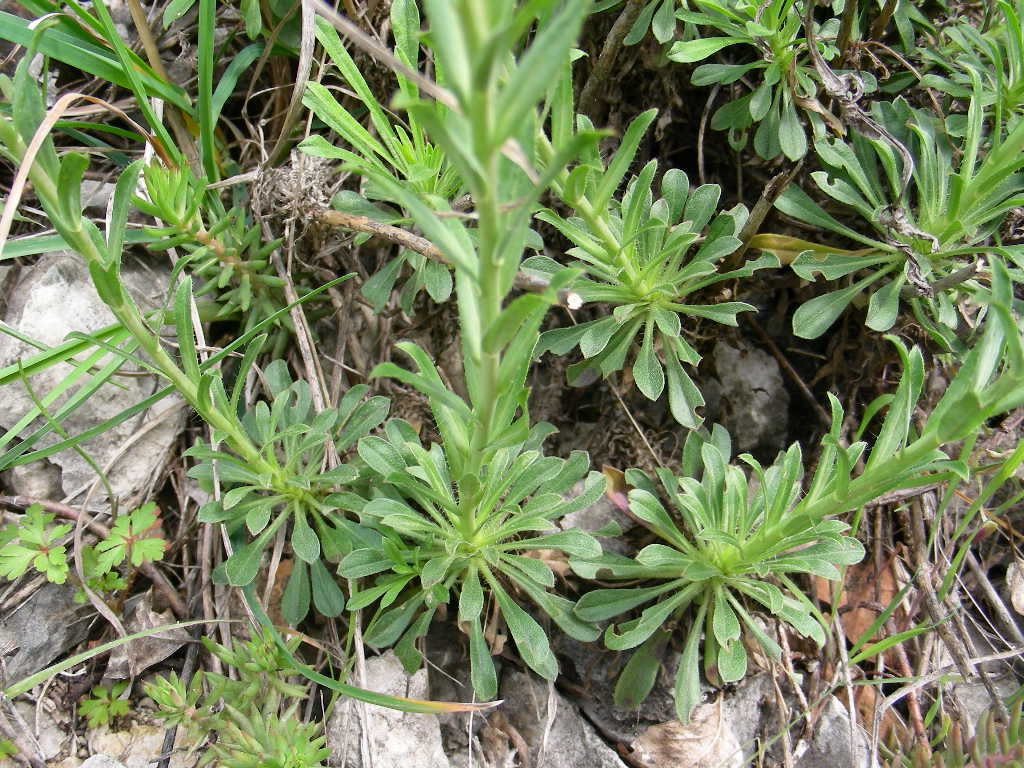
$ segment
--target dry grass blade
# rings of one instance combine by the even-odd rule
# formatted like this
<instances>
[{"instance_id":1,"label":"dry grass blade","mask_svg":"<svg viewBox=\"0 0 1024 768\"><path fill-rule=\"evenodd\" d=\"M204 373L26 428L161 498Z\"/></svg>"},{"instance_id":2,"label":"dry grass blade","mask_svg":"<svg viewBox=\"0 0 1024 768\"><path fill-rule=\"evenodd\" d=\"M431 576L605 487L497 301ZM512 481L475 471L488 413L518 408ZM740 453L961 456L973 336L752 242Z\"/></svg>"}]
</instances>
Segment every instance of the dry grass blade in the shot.
<instances>
[{"instance_id":1,"label":"dry grass blade","mask_svg":"<svg viewBox=\"0 0 1024 768\"><path fill-rule=\"evenodd\" d=\"M175 165L166 150L155 136L150 133L118 107L102 99L81 93L69 93L59 98L50 109L37 129L22 158L0 217L0 260L3 256L3 248L8 238L13 221L35 159L43 144L55 125L64 115L75 101L82 100L105 107L108 111L113 112L133 126L155 150L165 164L170 168Z\"/></svg>"}]
</instances>

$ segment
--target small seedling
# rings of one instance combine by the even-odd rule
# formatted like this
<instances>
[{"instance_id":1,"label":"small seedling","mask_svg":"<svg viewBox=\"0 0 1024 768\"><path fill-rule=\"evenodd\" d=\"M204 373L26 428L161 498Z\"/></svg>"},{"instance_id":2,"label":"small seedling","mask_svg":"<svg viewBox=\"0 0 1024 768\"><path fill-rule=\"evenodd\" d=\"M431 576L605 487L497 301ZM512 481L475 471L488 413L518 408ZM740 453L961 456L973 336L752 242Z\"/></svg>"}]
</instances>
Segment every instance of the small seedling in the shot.
<instances>
[{"instance_id":1,"label":"small seedling","mask_svg":"<svg viewBox=\"0 0 1024 768\"><path fill-rule=\"evenodd\" d=\"M126 715L130 709L128 700L119 698L128 687L129 681L119 681L109 688L102 686L96 686L92 689L90 697L85 699L79 706L79 714L86 718L90 728L108 724L116 717Z\"/></svg>"}]
</instances>

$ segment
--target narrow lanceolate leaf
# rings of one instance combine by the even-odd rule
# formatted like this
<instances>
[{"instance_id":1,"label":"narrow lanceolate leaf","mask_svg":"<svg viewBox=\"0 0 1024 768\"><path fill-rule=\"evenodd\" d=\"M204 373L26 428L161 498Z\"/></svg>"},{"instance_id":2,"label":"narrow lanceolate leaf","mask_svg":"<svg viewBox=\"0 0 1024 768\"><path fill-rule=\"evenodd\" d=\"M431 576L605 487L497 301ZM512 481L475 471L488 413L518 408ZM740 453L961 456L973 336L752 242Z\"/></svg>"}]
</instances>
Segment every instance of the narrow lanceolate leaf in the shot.
<instances>
[{"instance_id":1,"label":"narrow lanceolate leaf","mask_svg":"<svg viewBox=\"0 0 1024 768\"><path fill-rule=\"evenodd\" d=\"M672 61L683 63L692 63L702 60L727 47L744 41L728 37L718 37L716 38L704 38L687 41L677 41L670 49L667 55Z\"/></svg>"},{"instance_id":2,"label":"narrow lanceolate leaf","mask_svg":"<svg viewBox=\"0 0 1024 768\"><path fill-rule=\"evenodd\" d=\"M488 571L483 572L497 601L503 617L515 642L517 648L524 662L532 669L546 679L553 680L558 674L558 664L551 649L544 631L537 622L524 611L505 591Z\"/></svg>"},{"instance_id":3,"label":"narrow lanceolate leaf","mask_svg":"<svg viewBox=\"0 0 1024 768\"><path fill-rule=\"evenodd\" d=\"M609 626L606 632L605 639L606 646L612 650L625 650L635 647L646 640L657 630L665 624L676 609L685 605L692 598L693 590L685 589L671 597L644 610L639 619L631 626L620 634L615 632L614 628Z\"/></svg>"},{"instance_id":4,"label":"narrow lanceolate leaf","mask_svg":"<svg viewBox=\"0 0 1024 768\"><path fill-rule=\"evenodd\" d=\"M658 651L666 642L670 633L661 630L653 635L634 652L620 674L614 693L614 701L616 706L627 709L635 709L644 701L652 689L662 662Z\"/></svg>"},{"instance_id":5,"label":"narrow lanceolate leaf","mask_svg":"<svg viewBox=\"0 0 1024 768\"><path fill-rule=\"evenodd\" d=\"M699 642L707 604L703 603L698 611L687 639L677 672L675 685L676 712L682 724L688 724L692 711L700 702L699 649Z\"/></svg>"},{"instance_id":6,"label":"narrow lanceolate leaf","mask_svg":"<svg viewBox=\"0 0 1024 768\"><path fill-rule=\"evenodd\" d=\"M497 693L497 679L495 667L488 644L483 634L479 619L474 619L469 624L471 679L473 689L477 696L484 699L492 699Z\"/></svg>"},{"instance_id":7,"label":"narrow lanceolate leaf","mask_svg":"<svg viewBox=\"0 0 1024 768\"><path fill-rule=\"evenodd\" d=\"M638 388L649 400L657 400L664 388L665 378L663 370L655 352L653 343L654 331L653 317L647 321L644 338L633 369L633 376Z\"/></svg>"},{"instance_id":8,"label":"narrow lanceolate leaf","mask_svg":"<svg viewBox=\"0 0 1024 768\"><path fill-rule=\"evenodd\" d=\"M294 670L308 679L329 689L358 700L395 710L418 713L432 713L470 711L483 711L498 705L502 702L480 703L450 703L394 697L368 691L341 682L328 677L299 661L292 653L255 597L253 587L249 586L243 590L243 594L257 620L270 635L280 650L290 662ZM116 641L108 645L112 647L122 642ZM153 633L154 631L139 633L140 636Z\"/></svg>"},{"instance_id":9,"label":"narrow lanceolate leaf","mask_svg":"<svg viewBox=\"0 0 1024 768\"><path fill-rule=\"evenodd\" d=\"M594 590L582 596L573 611L583 620L594 622L603 621L622 614L659 596L667 591L678 588L682 582L672 581L665 584L644 588L602 589Z\"/></svg>"},{"instance_id":10,"label":"narrow lanceolate leaf","mask_svg":"<svg viewBox=\"0 0 1024 768\"><path fill-rule=\"evenodd\" d=\"M836 320L855 297L883 275L879 272L868 276L848 287L833 291L814 298L800 306L794 314L792 322L794 334L799 337L807 339L815 339L822 335Z\"/></svg>"}]
</instances>

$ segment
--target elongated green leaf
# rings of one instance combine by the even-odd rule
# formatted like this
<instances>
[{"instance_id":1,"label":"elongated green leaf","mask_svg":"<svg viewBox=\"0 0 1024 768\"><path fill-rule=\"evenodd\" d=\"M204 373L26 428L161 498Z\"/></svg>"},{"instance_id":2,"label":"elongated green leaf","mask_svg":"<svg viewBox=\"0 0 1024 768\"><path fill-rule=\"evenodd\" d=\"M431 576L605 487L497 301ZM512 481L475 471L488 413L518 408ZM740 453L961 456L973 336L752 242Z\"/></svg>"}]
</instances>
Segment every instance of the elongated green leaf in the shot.
<instances>
[{"instance_id":1,"label":"elongated green leaf","mask_svg":"<svg viewBox=\"0 0 1024 768\"><path fill-rule=\"evenodd\" d=\"M686 588L664 600L644 610L639 619L623 632L617 633L612 625L608 627L605 634L605 645L612 650L626 650L637 646L649 638L653 633L664 625L675 611L689 603L693 599L696 589Z\"/></svg>"},{"instance_id":2,"label":"elongated green leaf","mask_svg":"<svg viewBox=\"0 0 1024 768\"><path fill-rule=\"evenodd\" d=\"M345 596L321 559L316 559L310 565L312 593L314 604L319 612L328 617L338 617L345 608Z\"/></svg>"},{"instance_id":3,"label":"elongated green leaf","mask_svg":"<svg viewBox=\"0 0 1024 768\"><path fill-rule=\"evenodd\" d=\"M483 574L488 582L522 659L535 672L546 679L553 680L558 674L558 663L551 649L544 631L537 622L515 603L491 574L485 570Z\"/></svg>"},{"instance_id":4,"label":"elongated green leaf","mask_svg":"<svg viewBox=\"0 0 1024 768\"><path fill-rule=\"evenodd\" d=\"M83 39L84 35L68 33L69 27L48 28L42 36L37 50L44 55L65 63L77 70L87 72L98 78L130 89L130 84L121 63L106 49L89 40ZM131 54L136 71L149 92L173 104L187 113L191 113L192 109L186 94L180 87L157 78L142 60ZM0 12L0 38L25 47L31 44L33 36L33 25L30 21L6 12Z\"/></svg>"},{"instance_id":5,"label":"elongated green leaf","mask_svg":"<svg viewBox=\"0 0 1024 768\"><path fill-rule=\"evenodd\" d=\"M647 320L643 341L632 370L633 376L639 390L650 400L657 400L664 390L665 376L661 365L654 351L654 327L653 318Z\"/></svg>"},{"instance_id":6,"label":"elongated green leaf","mask_svg":"<svg viewBox=\"0 0 1024 768\"><path fill-rule=\"evenodd\" d=\"M856 296L862 292L871 284L883 276L885 272L877 272L858 281L847 287L818 296L802 304L794 314L792 322L794 335L807 339L815 339L822 335L834 322Z\"/></svg>"},{"instance_id":7,"label":"elongated green leaf","mask_svg":"<svg viewBox=\"0 0 1024 768\"><path fill-rule=\"evenodd\" d=\"M655 633L634 652L620 674L614 690L614 701L616 706L627 709L636 709L647 697L652 689L661 666L659 652L666 642L671 633L662 630Z\"/></svg>"},{"instance_id":8,"label":"elongated green leaf","mask_svg":"<svg viewBox=\"0 0 1024 768\"><path fill-rule=\"evenodd\" d=\"M606 589L597 589L583 595L576 604L574 611L582 620L594 622L603 621L620 615L682 585L682 581L676 580L652 587L640 588Z\"/></svg>"},{"instance_id":9,"label":"elongated green leaf","mask_svg":"<svg viewBox=\"0 0 1024 768\"><path fill-rule=\"evenodd\" d=\"M295 626L305 618L308 613L311 595L308 569L306 565L300 561L295 561L281 601L281 615L290 625Z\"/></svg>"},{"instance_id":10,"label":"elongated green leaf","mask_svg":"<svg viewBox=\"0 0 1024 768\"><path fill-rule=\"evenodd\" d=\"M495 706L501 702L478 704L466 704L437 702L394 697L372 692L342 683L327 677L297 660L271 622L255 597L252 585L243 589L243 595L260 624L270 635L280 650L291 663L295 671L312 681L327 688L360 701L406 712L429 713L464 711L482 711ZM151 632L164 631L162 627Z\"/></svg>"},{"instance_id":11,"label":"elongated green leaf","mask_svg":"<svg viewBox=\"0 0 1024 768\"><path fill-rule=\"evenodd\" d=\"M641 141L646 131L657 115L657 109L652 109L638 115L629 125L612 160L601 178L600 184L596 193L591 200L593 207L598 210L606 208L629 168Z\"/></svg>"},{"instance_id":12,"label":"elongated green leaf","mask_svg":"<svg viewBox=\"0 0 1024 768\"><path fill-rule=\"evenodd\" d=\"M469 621L470 658L471 668L471 681L475 694L484 699L492 699L497 693L497 677L495 667L488 644L484 637L479 618Z\"/></svg>"},{"instance_id":13,"label":"elongated green leaf","mask_svg":"<svg viewBox=\"0 0 1024 768\"><path fill-rule=\"evenodd\" d=\"M707 603L702 603L689 632L680 661L676 676L674 690L676 702L676 711L680 720L684 725L689 723L691 712L701 701L699 667L699 644Z\"/></svg>"},{"instance_id":14,"label":"elongated green leaf","mask_svg":"<svg viewBox=\"0 0 1024 768\"><path fill-rule=\"evenodd\" d=\"M688 41L678 41L671 46L667 55L670 60L682 63L693 63L702 60L727 47L745 41L727 37L714 37L712 38L700 38Z\"/></svg>"},{"instance_id":15,"label":"elongated green leaf","mask_svg":"<svg viewBox=\"0 0 1024 768\"><path fill-rule=\"evenodd\" d=\"M587 14L589 3L581 2L571 2L563 5L543 26L497 98L502 107L492 140L499 146L510 136L518 132L523 121L541 98L557 81L557 73L565 65L571 45L577 36L583 19Z\"/></svg>"}]
</instances>

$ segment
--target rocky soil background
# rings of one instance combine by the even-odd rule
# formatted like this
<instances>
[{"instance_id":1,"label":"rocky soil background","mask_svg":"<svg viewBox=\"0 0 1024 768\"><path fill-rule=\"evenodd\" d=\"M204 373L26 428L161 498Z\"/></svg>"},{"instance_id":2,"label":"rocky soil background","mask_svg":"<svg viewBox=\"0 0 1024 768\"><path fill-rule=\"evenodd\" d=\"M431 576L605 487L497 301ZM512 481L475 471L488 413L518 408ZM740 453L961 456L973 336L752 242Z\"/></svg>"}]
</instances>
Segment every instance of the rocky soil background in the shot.
<instances>
[{"instance_id":1,"label":"rocky soil background","mask_svg":"<svg viewBox=\"0 0 1024 768\"><path fill-rule=\"evenodd\" d=\"M638 711L612 707L614 679L624 661L601 646L558 636L556 647L563 673L554 684L536 677L508 648L498 655L501 706L483 714L412 715L341 699L330 708L324 690L314 690L304 716L324 721L330 765L360 768L620 768L783 766L787 768L869 768L874 708L898 687L849 686L832 695L830 683L842 666L834 643L822 651L808 644L786 649L783 664L755 664L743 681L720 690L710 687L688 726L675 719L670 665L661 670L653 692ZM194 516L205 495L188 475L184 451L204 432L182 400L172 397L82 444L84 452L67 451L0 473L0 504L12 521L28 499L42 500L63 519L110 514L111 492L124 510L155 499L169 548L162 562L138 573L123 598L111 606L127 634L192 618L245 619L245 606L224 587L205 581L199 565L220 543ZM697 325L693 341L705 357L694 378L704 394L706 423L722 423L734 437L734 448L768 461L795 439L813 446L827 429L819 410L828 391L861 406L893 387L894 353L877 334L866 335L857 320L844 320L826 337L813 341L796 338L788 326L792 308L813 291L807 283L781 271L743 286L743 297L760 311L735 329ZM213 663L187 629L167 630L65 671L14 701L0 701L0 723L34 766L101 768L198 765L204 751L189 752L160 721L142 687L157 675ZM327 378L340 387L388 359L396 339L415 338L457 377L456 310L421 298L415 318L399 311L396 298L378 315L358 296L359 286L394 252L391 244L377 239L353 248L350 236L304 230L294 220L307 195L325 198L346 180L309 172L323 187L305 181L304 159L283 162L266 216L274 236L287 236L310 283L352 270L361 278L338 288L348 315L314 320ZM591 114L618 131L649 104L663 108L640 159L656 157L724 187L723 204L753 204L775 169L748 150L738 153L699 134L704 96L678 69L666 73L653 39L622 49ZM664 405L643 399L627 381L604 380L579 389L566 386L564 365L548 358L533 372L533 417L556 425L555 453L584 448L611 479L627 468L677 464L683 435ZM977 677L943 689L970 724L988 709L993 691L1008 697L1021 686L1021 666L1005 648L1023 645L1024 581L1016 552L1023 509L1010 509L1001 537L979 538L956 593L970 657L1004 656L976 665ZM0 318L15 334L0 334L0 370L36 351L23 337L56 347L74 332L94 332L113 322L79 256L59 251L0 262ZM92 605L75 600L76 587L29 575L0 589L0 670L7 685L118 635ZM865 510L868 558L848 571L838 607L842 632L853 643L903 589L903 599L883 635L894 636L921 621L923 599L907 567L909 536L893 502ZM359 657L351 680L371 690L415 699L464 702L471 697L466 638L449 616L436 621L426 640L427 666L410 676L392 652ZM99 387L62 427L72 435L86 432L157 391L156 378L138 374ZM946 646L929 632L881 654L873 671L895 670L896 677L926 676L953 663ZM625 535L603 543L614 552L635 553L643 536L613 487L602 501L562 521L562 527L596 531L615 521ZM124 264L125 283L141 306L156 309L166 300L172 266L162 257L140 251ZM16 383L0 388L0 431L14 429L38 395L58 388L73 368L64 364L32 378L33 393ZM123 683L131 710L103 725L87 727L77 707L94 687ZM393 381L374 380L375 391L393 398L392 411L431 434L425 398ZM1024 413L1013 413L980 438L980 449L1001 456L1019 444ZM162 44L185 82L192 76L188 37L194 9ZM387 39L387 2L345 2L367 28ZM596 59L618 12L593 16L580 47ZM90 181L86 211L101 218L114 189L109 176ZM906 703L902 700L880 719L884 738L908 738ZM287 84L294 61L278 56L259 84L269 90ZM284 566L274 582L257 584L273 617L288 570ZM318 618L306 629L329 645L339 640L338 622ZM377 64L358 60L385 104L390 82ZM126 40L137 43L127 6L109 4ZM943 393L948 374L937 367L924 388L932 402ZM210 326L210 345L223 344L238 328L217 322ZM243 125L249 105L239 97L229 102L230 118ZM821 606L832 600L827 581L812 582ZM921 341L922 331L909 321L897 330L908 340ZM221 626L209 633L223 642L246 632ZM775 229L801 234L792 222L772 213ZM568 591L581 589L566 566L558 577ZM301 371L298 354L288 345L281 353ZM224 7L224 27L238 23L236 11ZM109 490L97 480L95 464L108 476ZM246 147L239 166L257 162ZM962 13L978 15L981 8L963 4Z\"/></svg>"}]
</instances>

